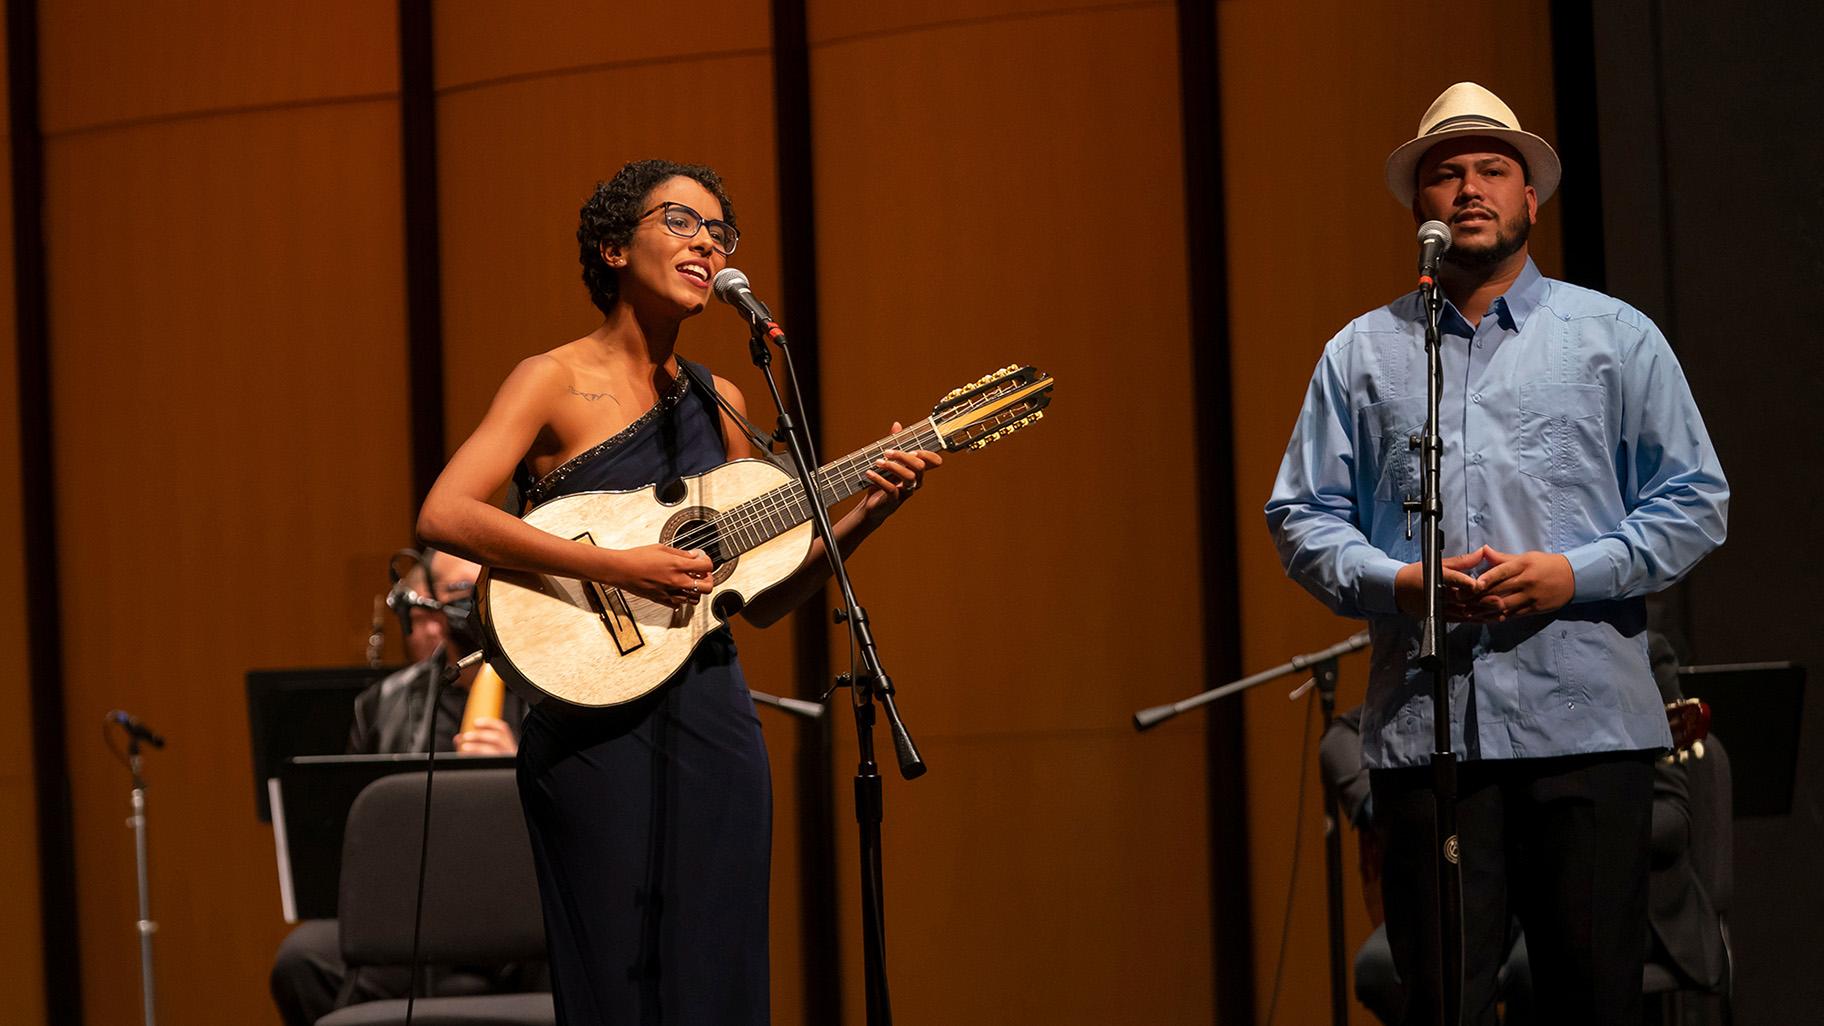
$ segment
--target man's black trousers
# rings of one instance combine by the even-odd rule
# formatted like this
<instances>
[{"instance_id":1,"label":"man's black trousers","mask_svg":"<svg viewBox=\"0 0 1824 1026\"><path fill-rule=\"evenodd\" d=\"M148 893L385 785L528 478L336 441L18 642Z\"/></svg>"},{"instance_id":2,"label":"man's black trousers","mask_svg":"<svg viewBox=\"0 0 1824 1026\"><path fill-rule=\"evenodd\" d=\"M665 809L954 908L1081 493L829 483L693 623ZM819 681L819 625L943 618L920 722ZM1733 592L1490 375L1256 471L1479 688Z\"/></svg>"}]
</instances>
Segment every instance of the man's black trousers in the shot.
<instances>
[{"instance_id":1,"label":"man's black trousers","mask_svg":"<svg viewBox=\"0 0 1824 1026\"><path fill-rule=\"evenodd\" d=\"M1519 918L1527 939L1539 1021L1558 1025L1640 1023L1642 970L1648 943L1647 898L1654 752L1616 752L1553 758L1460 762L1458 816L1464 920L1464 1023L1496 1024L1496 976L1507 949L1510 914ZM1438 1022L1427 983L1439 974L1433 792L1429 767L1371 771L1372 817L1386 850L1383 885L1389 940L1406 995L1404 1023L1422 1026Z\"/></svg>"}]
</instances>

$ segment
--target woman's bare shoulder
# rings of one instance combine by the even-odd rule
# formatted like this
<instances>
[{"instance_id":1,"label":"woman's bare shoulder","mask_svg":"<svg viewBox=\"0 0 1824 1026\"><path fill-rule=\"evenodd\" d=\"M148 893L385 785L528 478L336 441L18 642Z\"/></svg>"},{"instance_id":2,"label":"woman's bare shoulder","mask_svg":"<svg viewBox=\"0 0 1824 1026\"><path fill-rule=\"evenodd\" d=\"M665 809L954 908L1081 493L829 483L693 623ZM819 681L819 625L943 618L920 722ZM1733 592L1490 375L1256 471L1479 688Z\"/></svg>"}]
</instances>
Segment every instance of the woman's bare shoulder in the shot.
<instances>
[{"instance_id":1,"label":"woman's bare shoulder","mask_svg":"<svg viewBox=\"0 0 1824 1026\"><path fill-rule=\"evenodd\" d=\"M524 358L518 363L502 385L501 393L519 398L533 398L547 395L562 394L572 381L574 373L571 365L563 356L563 346Z\"/></svg>"}]
</instances>

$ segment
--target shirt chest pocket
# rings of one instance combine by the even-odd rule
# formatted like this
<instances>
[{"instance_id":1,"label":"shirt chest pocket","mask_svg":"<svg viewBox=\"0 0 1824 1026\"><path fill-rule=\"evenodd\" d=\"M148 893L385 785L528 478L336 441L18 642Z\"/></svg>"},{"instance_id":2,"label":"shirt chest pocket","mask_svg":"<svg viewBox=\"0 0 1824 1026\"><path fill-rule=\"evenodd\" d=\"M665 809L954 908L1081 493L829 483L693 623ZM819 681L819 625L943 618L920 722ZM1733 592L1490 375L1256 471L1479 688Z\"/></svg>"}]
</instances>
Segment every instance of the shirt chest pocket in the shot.
<instances>
[{"instance_id":1,"label":"shirt chest pocket","mask_svg":"<svg viewBox=\"0 0 1824 1026\"><path fill-rule=\"evenodd\" d=\"M1419 496L1419 453L1411 445L1411 438L1423 430L1427 413L1425 396L1408 396L1381 401L1363 407L1364 428L1369 444L1369 457L1373 462L1363 468L1365 483L1372 483L1374 498L1380 501L1395 502Z\"/></svg>"},{"instance_id":2,"label":"shirt chest pocket","mask_svg":"<svg viewBox=\"0 0 1824 1026\"><path fill-rule=\"evenodd\" d=\"M1536 382L1522 386L1519 392L1516 439L1519 470L1526 475L1555 486L1568 486L1588 482L1608 463L1605 423L1605 392L1600 385Z\"/></svg>"}]
</instances>

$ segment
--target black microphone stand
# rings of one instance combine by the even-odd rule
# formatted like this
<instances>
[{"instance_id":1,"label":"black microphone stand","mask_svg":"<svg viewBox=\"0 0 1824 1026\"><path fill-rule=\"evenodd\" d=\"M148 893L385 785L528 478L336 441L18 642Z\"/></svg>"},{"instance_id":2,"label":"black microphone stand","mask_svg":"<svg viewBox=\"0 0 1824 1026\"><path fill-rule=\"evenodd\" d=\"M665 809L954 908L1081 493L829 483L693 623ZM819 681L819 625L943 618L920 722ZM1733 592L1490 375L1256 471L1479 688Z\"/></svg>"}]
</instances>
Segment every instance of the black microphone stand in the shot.
<instances>
[{"instance_id":1,"label":"black microphone stand","mask_svg":"<svg viewBox=\"0 0 1824 1026\"><path fill-rule=\"evenodd\" d=\"M1307 668L1313 676L1287 696L1294 701L1315 685L1319 697L1323 732L1327 732L1334 718L1339 658L1368 646L1371 637L1366 630L1321 651L1300 655L1282 664L1178 702L1138 711L1132 718L1137 731L1144 731L1184 712ZM1349 1009L1344 921L1341 837L1337 795L1328 778L1323 779L1327 919L1332 1019L1334 1026L1347 1026Z\"/></svg>"},{"instance_id":2,"label":"black microphone stand","mask_svg":"<svg viewBox=\"0 0 1824 1026\"><path fill-rule=\"evenodd\" d=\"M876 698L885 713L903 779L912 780L928 770L901 719L895 703L895 689L878 656L867 613L856 598L816 480L817 463L805 426L792 417L773 373L768 340L778 344L794 386L793 393L802 408L791 350L784 332L770 319L751 317L750 351L754 364L763 373L779 415L775 437L786 441L806 496L816 536L822 539L834 578L842 594L843 607L834 611L834 622L847 624L862 661L858 677L842 674L836 678L837 686L850 685L857 730L859 761L855 781L856 816L859 828L867 1026L889 1026L892 1020L886 971L881 833L883 813L882 785L874 755L873 734Z\"/></svg>"},{"instance_id":3,"label":"black microphone stand","mask_svg":"<svg viewBox=\"0 0 1824 1026\"><path fill-rule=\"evenodd\" d=\"M1410 438L1410 447L1421 453L1421 496L1402 502L1407 515L1407 537L1411 538L1411 516L1416 511L1420 515L1422 575L1425 594L1425 615L1421 624L1420 667L1432 675L1434 746L1431 762L1435 812L1434 848L1437 864L1439 976L1431 982L1440 1023L1451 1026L1461 1023L1462 961L1462 904L1457 823L1457 758L1450 743L1451 708L1442 587L1443 514L1441 492L1442 440L1439 431L1439 409L1443 378L1439 322L1444 299L1431 273L1421 273L1420 288L1426 314L1427 388L1427 418L1423 435Z\"/></svg>"},{"instance_id":4,"label":"black microphone stand","mask_svg":"<svg viewBox=\"0 0 1824 1026\"><path fill-rule=\"evenodd\" d=\"M158 928L150 913L149 876L149 852L147 834L146 782L142 774L142 742L163 749L164 740L126 714L115 712L108 718L124 727L128 737L127 762L131 777L130 814L126 824L134 831L136 876L138 895L138 918L136 924L140 942L142 994L142 1013L144 1026L154 1026L156 1021L153 958L153 935Z\"/></svg>"}]
</instances>

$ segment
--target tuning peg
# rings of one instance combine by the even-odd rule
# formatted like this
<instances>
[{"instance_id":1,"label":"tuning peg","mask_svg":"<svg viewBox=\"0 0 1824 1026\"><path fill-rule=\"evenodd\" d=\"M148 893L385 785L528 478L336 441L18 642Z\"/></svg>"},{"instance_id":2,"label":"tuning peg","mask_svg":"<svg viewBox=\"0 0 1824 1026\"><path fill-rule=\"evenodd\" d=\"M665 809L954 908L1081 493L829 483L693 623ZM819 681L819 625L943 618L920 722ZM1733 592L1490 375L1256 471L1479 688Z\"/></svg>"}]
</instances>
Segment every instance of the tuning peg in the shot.
<instances>
[{"instance_id":1,"label":"tuning peg","mask_svg":"<svg viewBox=\"0 0 1824 1026\"><path fill-rule=\"evenodd\" d=\"M959 396L966 390L962 388L957 388L952 390L944 396L942 402L946 402Z\"/></svg>"}]
</instances>

